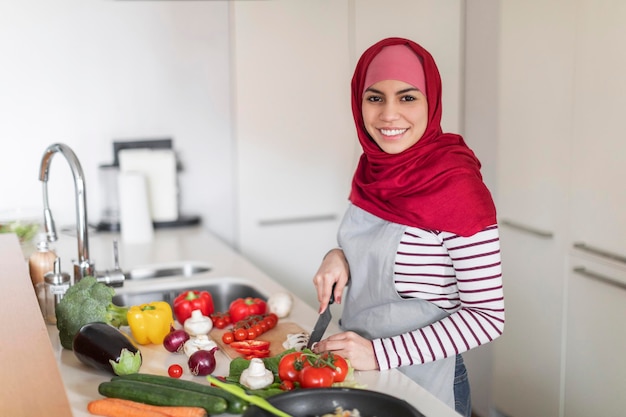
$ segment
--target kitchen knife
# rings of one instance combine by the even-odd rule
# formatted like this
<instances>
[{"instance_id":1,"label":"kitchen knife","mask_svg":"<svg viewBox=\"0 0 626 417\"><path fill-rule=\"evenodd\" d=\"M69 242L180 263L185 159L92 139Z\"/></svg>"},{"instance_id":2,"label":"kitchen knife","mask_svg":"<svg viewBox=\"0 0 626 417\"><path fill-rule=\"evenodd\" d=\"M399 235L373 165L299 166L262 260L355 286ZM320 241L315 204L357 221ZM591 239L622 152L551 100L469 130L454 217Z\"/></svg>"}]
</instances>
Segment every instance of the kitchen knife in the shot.
<instances>
[{"instance_id":1,"label":"kitchen knife","mask_svg":"<svg viewBox=\"0 0 626 417\"><path fill-rule=\"evenodd\" d=\"M334 302L334 295L335 285L333 285L328 305L324 312L320 314L318 319L310 336L309 340L307 344L307 348L310 349L316 342L320 341L326 330L332 318L330 307Z\"/></svg>"}]
</instances>

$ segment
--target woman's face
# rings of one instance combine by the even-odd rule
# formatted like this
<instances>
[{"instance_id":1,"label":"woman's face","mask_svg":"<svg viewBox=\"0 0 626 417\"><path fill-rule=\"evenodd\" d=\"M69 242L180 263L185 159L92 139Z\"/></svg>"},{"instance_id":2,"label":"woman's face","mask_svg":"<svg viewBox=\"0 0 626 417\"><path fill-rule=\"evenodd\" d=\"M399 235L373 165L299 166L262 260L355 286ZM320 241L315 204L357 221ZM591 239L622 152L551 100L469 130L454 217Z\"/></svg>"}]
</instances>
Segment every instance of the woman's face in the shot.
<instances>
[{"instance_id":1,"label":"woman's face","mask_svg":"<svg viewBox=\"0 0 626 417\"><path fill-rule=\"evenodd\" d=\"M366 130L383 151L390 154L397 154L402 152L418 142L426 130L428 119L428 107L427 100L423 93L411 85L401 81L393 80L383 80L374 84L363 93L362 114Z\"/></svg>"}]
</instances>

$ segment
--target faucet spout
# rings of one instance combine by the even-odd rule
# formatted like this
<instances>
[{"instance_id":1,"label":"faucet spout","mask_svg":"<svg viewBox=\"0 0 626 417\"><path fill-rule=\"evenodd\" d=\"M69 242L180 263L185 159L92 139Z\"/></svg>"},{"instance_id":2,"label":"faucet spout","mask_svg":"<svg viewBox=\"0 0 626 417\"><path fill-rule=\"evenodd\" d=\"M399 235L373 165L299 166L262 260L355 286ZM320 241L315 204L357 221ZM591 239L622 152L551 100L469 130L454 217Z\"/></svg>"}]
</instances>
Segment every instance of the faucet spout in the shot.
<instances>
[{"instance_id":1,"label":"faucet spout","mask_svg":"<svg viewBox=\"0 0 626 417\"><path fill-rule=\"evenodd\" d=\"M57 240L57 236L54 222L48 200L48 191L47 187L49 175L49 169L52 158L56 153L62 154L70 166L74 181L75 189L76 215L76 225L78 252L78 258L74 263L74 284L87 275L95 276L95 264L89 260L88 226L85 182L83 171L80 162L71 148L63 143L56 143L47 147L42 158L40 166L39 179L42 183L43 190L44 218L45 230L47 234L47 239L52 242Z\"/></svg>"}]
</instances>

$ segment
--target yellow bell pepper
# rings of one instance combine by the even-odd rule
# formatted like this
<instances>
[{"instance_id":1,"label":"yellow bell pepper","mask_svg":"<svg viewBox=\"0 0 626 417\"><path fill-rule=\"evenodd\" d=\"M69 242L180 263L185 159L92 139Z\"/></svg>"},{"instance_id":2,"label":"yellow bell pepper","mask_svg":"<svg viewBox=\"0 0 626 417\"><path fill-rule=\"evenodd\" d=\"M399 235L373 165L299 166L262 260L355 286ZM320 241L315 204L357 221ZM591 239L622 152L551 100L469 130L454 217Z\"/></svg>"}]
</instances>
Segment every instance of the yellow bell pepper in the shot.
<instances>
[{"instance_id":1,"label":"yellow bell pepper","mask_svg":"<svg viewBox=\"0 0 626 417\"><path fill-rule=\"evenodd\" d=\"M130 307L127 314L128 323L134 339L141 345L151 344L162 344L165 337L170 331L173 324L173 315L171 307L167 302L161 301L156 301L148 303Z\"/></svg>"}]
</instances>

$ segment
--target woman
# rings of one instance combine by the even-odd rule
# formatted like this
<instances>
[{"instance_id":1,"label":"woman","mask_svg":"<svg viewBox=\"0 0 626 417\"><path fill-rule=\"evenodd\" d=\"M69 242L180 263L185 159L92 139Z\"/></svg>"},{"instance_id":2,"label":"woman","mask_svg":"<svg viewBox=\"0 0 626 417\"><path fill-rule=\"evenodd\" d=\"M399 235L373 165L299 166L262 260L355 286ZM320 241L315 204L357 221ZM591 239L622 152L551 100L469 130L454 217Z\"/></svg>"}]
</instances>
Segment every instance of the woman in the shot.
<instances>
[{"instance_id":1,"label":"woman","mask_svg":"<svg viewBox=\"0 0 626 417\"><path fill-rule=\"evenodd\" d=\"M342 331L317 343L314 351L333 351L347 358L355 369L365 370L397 368L463 415L471 415L469 384L461 353L491 341L502 334L504 323L504 308L498 231L494 203L480 175L480 163L460 135L441 132L441 78L432 56L419 45L407 39L389 38L377 43L364 52L357 65L352 81L352 108L358 136L363 152L353 179L349 206L338 232L338 247L327 254L313 280L317 290L321 313L327 308L333 286L335 299L341 303L344 288L348 287L340 324Z\"/></svg>"}]
</instances>

